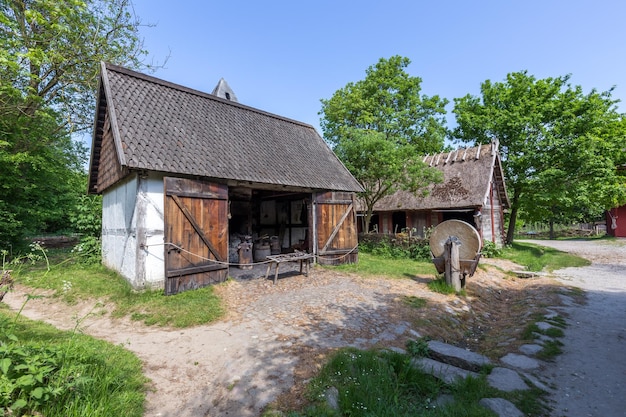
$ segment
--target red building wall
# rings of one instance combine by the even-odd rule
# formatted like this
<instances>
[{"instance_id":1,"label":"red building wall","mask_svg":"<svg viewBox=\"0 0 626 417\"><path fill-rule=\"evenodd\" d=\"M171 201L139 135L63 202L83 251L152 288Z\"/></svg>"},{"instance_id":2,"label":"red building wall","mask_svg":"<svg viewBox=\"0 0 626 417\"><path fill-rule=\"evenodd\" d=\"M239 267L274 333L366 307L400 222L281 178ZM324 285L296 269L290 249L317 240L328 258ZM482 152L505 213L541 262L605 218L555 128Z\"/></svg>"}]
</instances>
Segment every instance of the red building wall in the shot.
<instances>
[{"instance_id":1,"label":"red building wall","mask_svg":"<svg viewBox=\"0 0 626 417\"><path fill-rule=\"evenodd\" d=\"M611 209L606 215L607 229L607 233L612 236L617 237L626 237L626 206L622 206L617 208Z\"/></svg>"}]
</instances>

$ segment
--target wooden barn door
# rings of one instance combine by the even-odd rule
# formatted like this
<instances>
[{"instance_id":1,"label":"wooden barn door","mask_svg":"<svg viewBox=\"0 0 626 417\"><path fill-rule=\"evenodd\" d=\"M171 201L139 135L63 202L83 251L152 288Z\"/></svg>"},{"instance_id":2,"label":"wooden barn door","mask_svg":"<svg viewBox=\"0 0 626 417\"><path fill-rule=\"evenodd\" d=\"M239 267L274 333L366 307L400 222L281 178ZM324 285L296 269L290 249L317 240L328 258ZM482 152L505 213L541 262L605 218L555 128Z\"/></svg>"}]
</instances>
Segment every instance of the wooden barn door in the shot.
<instances>
[{"instance_id":1,"label":"wooden barn door","mask_svg":"<svg viewBox=\"0 0 626 417\"><path fill-rule=\"evenodd\" d=\"M315 229L315 252L319 263L336 265L346 263L354 263L358 261L358 237L354 197L353 193L341 192L324 192L315 195L314 213Z\"/></svg>"},{"instance_id":2,"label":"wooden barn door","mask_svg":"<svg viewBox=\"0 0 626 417\"><path fill-rule=\"evenodd\" d=\"M165 195L165 211L164 215L165 227L165 294L169 295L219 282L225 281L228 273L228 187L225 185L196 180L164 177Z\"/></svg>"}]
</instances>

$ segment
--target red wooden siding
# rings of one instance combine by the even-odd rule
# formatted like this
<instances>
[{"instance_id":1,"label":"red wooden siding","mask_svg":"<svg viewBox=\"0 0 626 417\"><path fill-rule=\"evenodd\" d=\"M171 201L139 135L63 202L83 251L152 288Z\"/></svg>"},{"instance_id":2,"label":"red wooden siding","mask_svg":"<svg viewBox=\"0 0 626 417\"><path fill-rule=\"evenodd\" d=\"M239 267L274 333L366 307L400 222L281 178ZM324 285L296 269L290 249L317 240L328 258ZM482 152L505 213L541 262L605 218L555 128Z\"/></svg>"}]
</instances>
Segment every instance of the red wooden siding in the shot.
<instances>
[{"instance_id":1,"label":"red wooden siding","mask_svg":"<svg viewBox=\"0 0 626 417\"><path fill-rule=\"evenodd\" d=\"M626 206L622 206L620 207L614 208L608 211L606 216L607 228L607 233L612 236L617 237L626 237Z\"/></svg>"}]
</instances>

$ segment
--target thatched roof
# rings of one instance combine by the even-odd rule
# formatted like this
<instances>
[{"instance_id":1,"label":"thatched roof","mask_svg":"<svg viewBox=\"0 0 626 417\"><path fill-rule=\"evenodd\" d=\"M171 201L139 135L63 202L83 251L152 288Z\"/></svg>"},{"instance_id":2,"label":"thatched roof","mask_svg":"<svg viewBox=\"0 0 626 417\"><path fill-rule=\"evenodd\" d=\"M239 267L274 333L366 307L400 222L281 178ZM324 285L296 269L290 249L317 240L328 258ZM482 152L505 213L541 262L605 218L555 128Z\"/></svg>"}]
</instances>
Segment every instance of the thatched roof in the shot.
<instances>
[{"instance_id":1,"label":"thatched roof","mask_svg":"<svg viewBox=\"0 0 626 417\"><path fill-rule=\"evenodd\" d=\"M246 106L231 100L194 90L110 64L102 64L101 77L90 166L89 192L101 192L111 184L99 183L98 171L115 165L123 177L132 171L155 171L171 175L184 175L249 184L254 187L287 187L312 190L363 191L361 187L312 126ZM216 88L217 93L233 92L222 79ZM116 152L115 164L103 158L103 154Z\"/></svg>"},{"instance_id":2,"label":"thatched roof","mask_svg":"<svg viewBox=\"0 0 626 417\"><path fill-rule=\"evenodd\" d=\"M443 182L429 187L427 197L404 191L399 191L380 200L374 207L374 211L437 210L471 209L481 207L485 204L489 195L491 180L494 184L494 192L498 193L503 208L509 208L509 202L505 186L501 163L496 143L464 149L458 149L451 152L425 156L422 161L432 167L439 169L443 174Z\"/></svg>"}]
</instances>

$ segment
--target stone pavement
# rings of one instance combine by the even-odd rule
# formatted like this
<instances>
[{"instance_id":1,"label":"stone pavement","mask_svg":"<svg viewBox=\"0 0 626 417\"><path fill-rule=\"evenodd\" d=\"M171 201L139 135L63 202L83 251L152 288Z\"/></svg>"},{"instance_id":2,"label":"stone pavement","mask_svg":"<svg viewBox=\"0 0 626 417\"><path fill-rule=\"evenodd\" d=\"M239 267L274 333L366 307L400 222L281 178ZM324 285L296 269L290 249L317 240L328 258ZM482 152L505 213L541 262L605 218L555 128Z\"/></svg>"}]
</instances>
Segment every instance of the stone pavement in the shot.
<instances>
[{"instance_id":1,"label":"stone pavement","mask_svg":"<svg viewBox=\"0 0 626 417\"><path fill-rule=\"evenodd\" d=\"M520 390L528 390L535 387L545 391L549 388L542 381L541 371L544 364L534 356L541 352L545 344L556 340L542 333L537 335L537 343L521 345L519 349L520 353L510 353L500 358L497 363L482 355L451 345L437 341L428 341L429 357L414 359L412 364L448 384L453 383L457 378L478 377L481 370L491 368L487 380L490 386L504 392L510 392ZM502 398L485 398L480 401L481 405L491 410L500 417L521 417L525 415L509 401ZM556 326L545 321L537 322L539 328L543 333ZM553 319L557 314L550 310L544 319L549 320ZM444 399L438 403L447 401Z\"/></svg>"},{"instance_id":2,"label":"stone pavement","mask_svg":"<svg viewBox=\"0 0 626 417\"><path fill-rule=\"evenodd\" d=\"M485 356L480 354L438 341L428 341L428 357L416 358L411 361L414 366L432 375L446 384L454 383L458 379L464 379L468 377L478 378L481 370L489 371L487 381L491 387L503 392L511 392L521 390L528 390L534 387L547 391L547 387L541 380L540 370L544 364L533 356L542 351L544 344L555 339L543 334L536 334L543 337L535 344L527 344L519 347L520 354L509 353L495 363ZM489 409L500 417L524 417L523 413L511 402L503 398L483 398L478 403L484 407ZM326 394L326 400L329 407L337 409L338 405L336 388L330 387ZM434 402L441 405L451 401L450 395L444 394ZM539 329L544 332L555 327L547 322L540 322ZM550 310L546 316L547 320L553 319L557 314ZM407 353L402 349L394 348L390 350L402 353ZM413 332L414 336L421 337L417 332Z\"/></svg>"}]
</instances>

